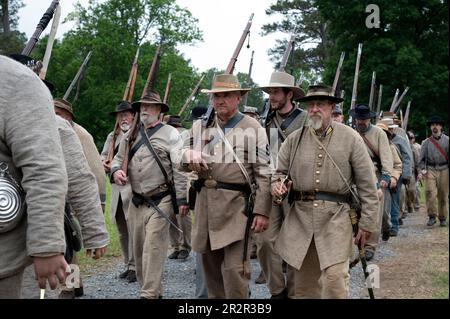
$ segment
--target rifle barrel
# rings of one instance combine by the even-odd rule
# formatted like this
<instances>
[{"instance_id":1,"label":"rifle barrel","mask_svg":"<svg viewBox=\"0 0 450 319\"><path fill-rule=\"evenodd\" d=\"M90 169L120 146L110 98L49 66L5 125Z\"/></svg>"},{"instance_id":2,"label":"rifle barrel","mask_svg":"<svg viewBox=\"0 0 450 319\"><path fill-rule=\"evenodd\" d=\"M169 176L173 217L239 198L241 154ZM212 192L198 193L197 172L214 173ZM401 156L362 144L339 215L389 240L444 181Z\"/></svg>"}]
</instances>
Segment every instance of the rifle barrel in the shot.
<instances>
[{"instance_id":1,"label":"rifle barrel","mask_svg":"<svg viewBox=\"0 0 450 319\"><path fill-rule=\"evenodd\" d=\"M332 93L333 97L335 95L341 72L344 59L345 59L345 52L341 52L341 54L339 62L336 70L335 77L333 82Z\"/></svg>"},{"instance_id":2,"label":"rifle barrel","mask_svg":"<svg viewBox=\"0 0 450 319\"><path fill-rule=\"evenodd\" d=\"M92 53L90 50L77 72L69 87L65 93L63 99L67 101L75 85L79 80L83 73L91 57Z\"/></svg>"},{"instance_id":3,"label":"rifle barrel","mask_svg":"<svg viewBox=\"0 0 450 319\"><path fill-rule=\"evenodd\" d=\"M351 109L354 109L356 105L357 98L357 94L358 80L359 76L360 62L362 51L362 43L359 43L358 48L356 63L355 70L353 86L351 104Z\"/></svg>"},{"instance_id":4,"label":"rifle barrel","mask_svg":"<svg viewBox=\"0 0 450 319\"><path fill-rule=\"evenodd\" d=\"M196 94L197 94L201 84L205 76L204 73L201 78L198 82L194 89L192 91L189 97L188 97L180 111L179 110L178 116L181 116L192 100Z\"/></svg>"},{"instance_id":5,"label":"rifle barrel","mask_svg":"<svg viewBox=\"0 0 450 319\"><path fill-rule=\"evenodd\" d=\"M383 88L382 84L380 84L379 89L379 91L377 103L377 117L379 117L381 109L381 105L382 95Z\"/></svg>"},{"instance_id":6,"label":"rifle barrel","mask_svg":"<svg viewBox=\"0 0 450 319\"><path fill-rule=\"evenodd\" d=\"M399 91L399 89L396 89L396 90L393 100L391 104L390 110L388 111L393 112L395 110L395 106L398 99Z\"/></svg>"},{"instance_id":7,"label":"rifle barrel","mask_svg":"<svg viewBox=\"0 0 450 319\"><path fill-rule=\"evenodd\" d=\"M165 93L164 97L163 102L167 104L168 102L169 95L170 93L171 81L171 77L172 77L171 73L169 73L168 78L166 85Z\"/></svg>"},{"instance_id":8,"label":"rifle barrel","mask_svg":"<svg viewBox=\"0 0 450 319\"><path fill-rule=\"evenodd\" d=\"M376 73L377 72L373 71L372 76L371 88L370 89L369 106L370 110L373 110L373 105L375 93L376 79Z\"/></svg>"},{"instance_id":9,"label":"rifle barrel","mask_svg":"<svg viewBox=\"0 0 450 319\"><path fill-rule=\"evenodd\" d=\"M394 105L394 109L395 110L391 111L397 113L398 112L400 108L399 107L402 101L409 89L409 87L406 87L406 88L400 97L396 102L395 107Z\"/></svg>"},{"instance_id":10,"label":"rifle barrel","mask_svg":"<svg viewBox=\"0 0 450 319\"><path fill-rule=\"evenodd\" d=\"M137 73L137 67L138 67L137 63L140 51L140 48L138 47L131 69L128 81L125 90L123 98L124 102L125 101L131 102L134 90Z\"/></svg>"},{"instance_id":11,"label":"rifle barrel","mask_svg":"<svg viewBox=\"0 0 450 319\"><path fill-rule=\"evenodd\" d=\"M23 55L29 56L33 50L40 36L45 29L48 25L53 16L57 6L59 5L59 0L53 0L50 6L46 11L40 20L32 36L21 53Z\"/></svg>"},{"instance_id":12,"label":"rifle barrel","mask_svg":"<svg viewBox=\"0 0 450 319\"><path fill-rule=\"evenodd\" d=\"M293 35L292 33L288 42L287 42L285 51L283 55L282 60L280 64L279 71L284 73L289 59L290 53L292 52L293 44L295 37L294 31Z\"/></svg>"},{"instance_id":13,"label":"rifle barrel","mask_svg":"<svg viewBox=\"0 0 450 319\"><path fill-rule=\"evenodd\" d=\"M144 97L148 92L150 90L153 88L154 81L156 76L156 72L158 68L159 64L160 56L161 46L162 45L158 46L149 72L143 91L141 97Z\"/></svg>"},{"instance_id":14,"label":"rifle barrel","mask_svg":"<svg viewBox=\"0 0 450 319\"><path fill-rule=\"evenodd\" d=\"M249 19L241 37L230 61L228 65L225 73L228 74L232 74L238 57L246 38L250 31L250 29L254 15L253 13L252 13Z\"/></svg>"}]
</instances>

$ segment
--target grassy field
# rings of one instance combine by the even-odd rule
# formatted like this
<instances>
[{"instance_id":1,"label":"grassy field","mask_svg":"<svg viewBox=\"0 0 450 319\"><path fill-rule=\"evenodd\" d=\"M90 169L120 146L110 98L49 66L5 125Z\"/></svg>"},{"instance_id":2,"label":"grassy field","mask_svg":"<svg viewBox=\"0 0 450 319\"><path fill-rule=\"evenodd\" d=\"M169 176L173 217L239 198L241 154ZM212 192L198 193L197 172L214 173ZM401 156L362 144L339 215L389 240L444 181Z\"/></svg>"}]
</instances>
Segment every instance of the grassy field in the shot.
<instances>
[{"instance_id":1,"label":"grassy field","mask_svg":"<svg viewBox=\"0 0 450 319\"><path fill-rule=\"evenodd\" d=\"M91 268L112 258L121 256L121 250L119 241L118 236L117 226L111 223L109 215L110 208L109 207L111 188L109 181L107 181L106 189L107 193L106 205L105 212L105 220L107 228L110 238L110 242L107 248L105 256L101 259L97 261L91 258L87 257L84 250L80 251L77 256L81 271L85 272Z\"/></svg>"}]
</instances>

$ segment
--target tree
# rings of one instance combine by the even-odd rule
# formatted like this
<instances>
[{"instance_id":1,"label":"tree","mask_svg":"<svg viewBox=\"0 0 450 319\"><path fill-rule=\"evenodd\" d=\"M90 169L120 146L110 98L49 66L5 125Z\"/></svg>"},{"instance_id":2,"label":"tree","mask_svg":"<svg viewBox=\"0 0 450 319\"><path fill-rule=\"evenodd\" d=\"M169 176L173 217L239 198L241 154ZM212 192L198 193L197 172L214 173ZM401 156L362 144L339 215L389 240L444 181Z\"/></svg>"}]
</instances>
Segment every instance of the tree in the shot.
<instances>
[{"instance_id":1,"label":"tree","mask_svg":"<svg viewBox=\"0 0 450 319\"><path fill-rule=\"evenodd\" d=\"M356 0L345 1L336 6L333 0L316 0L321 15L329 22L328 30L334 44L330 52L330 58L326 64L323 76L327 84L332 82L340 51L348 52L342 75L342 85L349 97L351 93L357 45L361 42L363 46L358 91L358 102L368 102L372 70L377 72L377 82L383 86L382 110L388 110L397 87L402 91L409 85L410 89L402 104L403 112L408 100L412 100L411 114L408 126L418 132L423 139L426 133L426 119L432 114L447 115L448 94L448 2L437 0L405 0L394 2L385 0L371 1L381 9L381 21L380 28L366 28L365 21L368 14L365 11L367 3Z\"/></svg>"},{"instance_id":2,"label":"tree","mask_svg":"<svg viewBox=\"0 0 450 319\"><path fill-rule=\"evenodd\" d=\"M317 9L315 5L315 0L278 0L266 10L266 14L270 16L281 14L283 20L264 25L262 34L267 35L278 31L290 35L295 33L295 38L294 49L287 64L286 71L298 78L303 77L307 77L313 80L317 80L324 68L325 62L328 58L331 45L328 35L328 24ZM277 40L276 46L268 51L276 65L278 69L285 50L287 41Z\"/></svg>"},{"instance_id":3,"label":"tree","mask_svg":"<svg viewBox=\"0 0 450 319\"><path fill-rule=\"evenodd\" d=\"M79 3L68 18L76 22L76 27L64 35L63 40L55 42L46 80L53 82L56 88L53 95L58 98L63 95L77 71L88 51L92 50L93 54L81 83L79 96L73 105L76 121L85 127L95 138L97 146L101 148L107 134L113 129L115 119L107 115L122 98L134 57L139 43L141 48L138 63L138 73L134 97L134 101L140 98L156 49L163 35L164 40L161 51L161 61L154 89L155 88L163 98L167 75L172 72L172 87L169 100L170 114L176 114L199 78L195 70L176 49L175 45L179 43L190 43L201 38L201 33L196 26L196 21L187 10L178 8L172 0L148 1L126 0L109 0L100 4L96 1L91 1L88 7L84 9ZM44 54L47 38L42 38L32 55L41 60ZM146 9L154 13L153 21L147 32L141 25L147 16ZM167 26L158 23L166 19L173 19L173 26ZM175 30L173 28L179 25L180 21L190 21L186 25Z\"/></svg>"},{"instance_id":4,"label":"tree","mask_svg":"<svg viewBox=\"0 0 450 319\"><path fill-rule=\"evenodd\" d=\"M8 55L13 53L17 53L21 51L23 47L26 40L25 34L18 31L16 29L18 25L18 10L24 6L22 0L1 0L0 13L0 54Z\"/></svg>"}]
</instances>

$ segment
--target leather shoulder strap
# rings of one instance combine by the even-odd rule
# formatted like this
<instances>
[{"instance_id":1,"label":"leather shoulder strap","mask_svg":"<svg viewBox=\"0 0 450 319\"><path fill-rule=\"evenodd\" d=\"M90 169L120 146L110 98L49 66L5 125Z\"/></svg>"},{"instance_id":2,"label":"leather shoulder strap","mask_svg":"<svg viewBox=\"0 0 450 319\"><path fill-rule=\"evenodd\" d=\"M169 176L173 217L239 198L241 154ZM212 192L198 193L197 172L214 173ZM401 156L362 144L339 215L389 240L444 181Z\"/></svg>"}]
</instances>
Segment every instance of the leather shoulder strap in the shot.
<instances>
[{"instance_id":1,"label":"leather shoulder strap","mask_svg":"<svg viewBox=\"0 0 450 319\"><path fill-rule=\"evenodd\" d=\"M436 140L432 137L429 138L429 139L431 142L437 149L440 153L445 159L448 163L448 156L447 156L442 148Z\"/></svg>"}]
</instances>

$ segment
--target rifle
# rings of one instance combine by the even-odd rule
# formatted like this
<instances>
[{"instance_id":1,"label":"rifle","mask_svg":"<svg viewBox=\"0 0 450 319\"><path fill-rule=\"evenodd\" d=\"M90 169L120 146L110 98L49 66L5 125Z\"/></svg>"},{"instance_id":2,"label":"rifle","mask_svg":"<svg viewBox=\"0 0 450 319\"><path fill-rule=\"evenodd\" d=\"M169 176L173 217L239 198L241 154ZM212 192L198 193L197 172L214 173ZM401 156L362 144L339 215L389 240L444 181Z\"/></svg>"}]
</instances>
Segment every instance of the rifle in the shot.
<instances>
[{"instance_id":1,"label":"rifle","mask_svg":"<svg viewBox=\"0 0 450 319\"><path fill-rule=\"evenodd\" d=\"M292 52L293 48L293 44L295 37L295 30L293 34L292 33L286 47L282 60L280 64L279 71L284 73L289 59L290 53Z\"/></svg>"},{"instance_id":2,"label":"rifle","mask_svg":"<svg viewBox=\"0 0 450 319\"><path fill-rule=\"evenodd\" d=\"M406 87L406 88L398 100L397 100L393 110L390 112L398 113L398 112L400 108L399 107L402 101L409 89L409 87Z\"/></svg>"},{"instance_id":3,"label":"rifle","mask_svg":"<svg viewBox=\"0 0 450 319\"><path fill-rule=\"evenodd\" d=\"M407 106L404 119L402 122L402 127L406 132L408 123L409 118L411 103L411 101L409 101L407 105Z\"/></svg>"},{"instance_id":4,"label":"rifle","mask_svg":"<svg viewBox=\"0 0 450 319\"><path fill-rule=\"evenodd\" d=\"M178 116L181 116L190 103L198 93L200 86L205 76L205 74L202 75L202 76L195 87L192 91L189 97L188 97L180 111L179 110Z\"/></svg>"},{"instance_id":5,"label":"rifle","mask_svg":"<svg viewBox=\"0 0 450 319\"><path fill-rule=\"evenodd\" d=\"M380 83L379 90L379 91L377 103L377 109L376 114L377 112L377 116L379 119L381 108L382 92L383 87Z\"/></svg>"},{"instance_id":6,"label":"rifle","mask_svg":"<svg viewBox=\"0 0 450 319\"><path fill-rule=\"evenodd\" d=\"M358 81L360 66L360 62L362 51L362 43L359 43L358 47L356 63L355 70L353 86L351 102L351 104L350 108L353 109L354 109L356 105L357 95L357 91Z\"/></svg>"},{"instance_id":7,"label":"rifle","mask_svg":"<svg viewBox=\"0 0 450 319\"><path fill-rule=\"evenodd\" d=\"M63 99L67 101L73 88L75 85L80 79L84 72L91 57L92 53L90 50L83 62L74 78L71 83L69 87L65 93Z\"/></svg>"},{"instance_id":8,"label":"rifle","mask_svg":"<svg viewBox=\"0 0 450 319\"><path fill-rule=\"evenodd\" d=\"M124 92L123 99L125 101L131 102L134 90L137 74L138 66L137 62L139 56L140 48L138 47L132 66L127 84ZM108 152L107 159L105 160L105 164L109 165L113 162L115 146L117 138L120 133L120 123L116 118L116 122L114 127L113 136Z\"/></svg>"},{"instance_id":9,"label":"rifle","mask_svg":"<svg viewBox=\"0 0 450 319\"><path fill-rule=\"evenodd\" d=\"M248 77L248 81L250 84L251 78L252 69L253 65L254 51L252 51L250 64L249 68ZM248 94L246 94L244 98L243 105L246 106L248 101Z\"/></svg>"},{"instance_id":10,"label":"rifle","mask_svg":"<svg viewBox=\"0 0 450 319\"><path fill-rule=\"evenodd\" d=\"M169 96L171 84L171 77L172 77L171 73L169 73L168 78L166 85L165 93L164 97L163 102L167 104Z\"/></svg>"},{"instance_id":11,"label":"rifle","mask_svg":"<svg viewBox=\"0 0 450 319\"><path fill-rule=\"evenodd\" d=\"M43 60L43 66L39 75L39 77L43 80L45 79L48 67L55 38L59 24L61 13L61 6L58 4L55 11L51 29L51 31L49 35L47 44L46 49Z\"/></svg>"},{"instance_id":12,"label":"rifle","mask_svg":"<svg viewBox=\"0 0 450 319\"><path fill-rule=\"evenodd\" d=\"M393 100L391 104L390 111L390 113L391 111L392 113L395 108L396 103L398 99L399 91L399 90L397 87Z\"/></svg>"},{"instance_id":13,"label":"rifle","mask_svg":"<svg viewBox=\"0 0 450 319\"><path fill-rule=\"evenodd\" d=\"M225 71L225 74L232 74L235 67L235 64L245 41L250 32L250 29L254 15L253 12L249 19L240 39L235 50ZM214 108L211 98L209 103L208 108L206 112L203 116L201 122L202 120L202 129L206 129L208 125L212 120L214 116Z\"/></svg>"},{"instance_id":14,"label":"rifle","mask_svg":"<svg viewBox=\"0 0 450 319\"><path fill-rule=\"evenodd\" d=\"M376 73L374 70L372 74L372 79L370 91L369 104L369 109L372 110L373 110L374 99L376 83Z\"/></svg>"},{"instance_id":15,"label":"rifle","mask_svg":"<svg viewBox=\"0 0 450 319\"><path fill-rule=\"evenodd\" d=\"M332 89L332 93L330 93L334 96L335 95L339 80L342 69L343 62L345 58L345 52L341 52L341 54L339 62L337 67L333 84Z\"/></svg>"},{"instance_id":16,"label":"rifle","mask_svg":"<svg viewBox=\"0 0 450 319\"><path fill-rule=\"evenodd\" d=\"M45 29L48 25L53 16L57 6L59 5L59 0L53 0L50 6L44 14L40 20L32 36L21 53L23 55L29 56L33 50L40 36Z\"/></svg>"},{"instance_id":17,"label":"rifle","mask_svg":"<svg viewBox=\"0 0 450 319\"><path fill-rule=\"evenodd\" d=\"M126 143L123 161L122 160L121 170L127 174L128 168L128 157L131 147L136 139L139 130L140 118L139 113L136 113L134 117L133 123L130 131L128 139L128 143ZM143 90L141 96L141 98L145 96L148 92L152 90L155 81L157 70L159 66L160 57L161 45L159 45L156 50L148 76Z\"/></svg>"}]
</instances>

